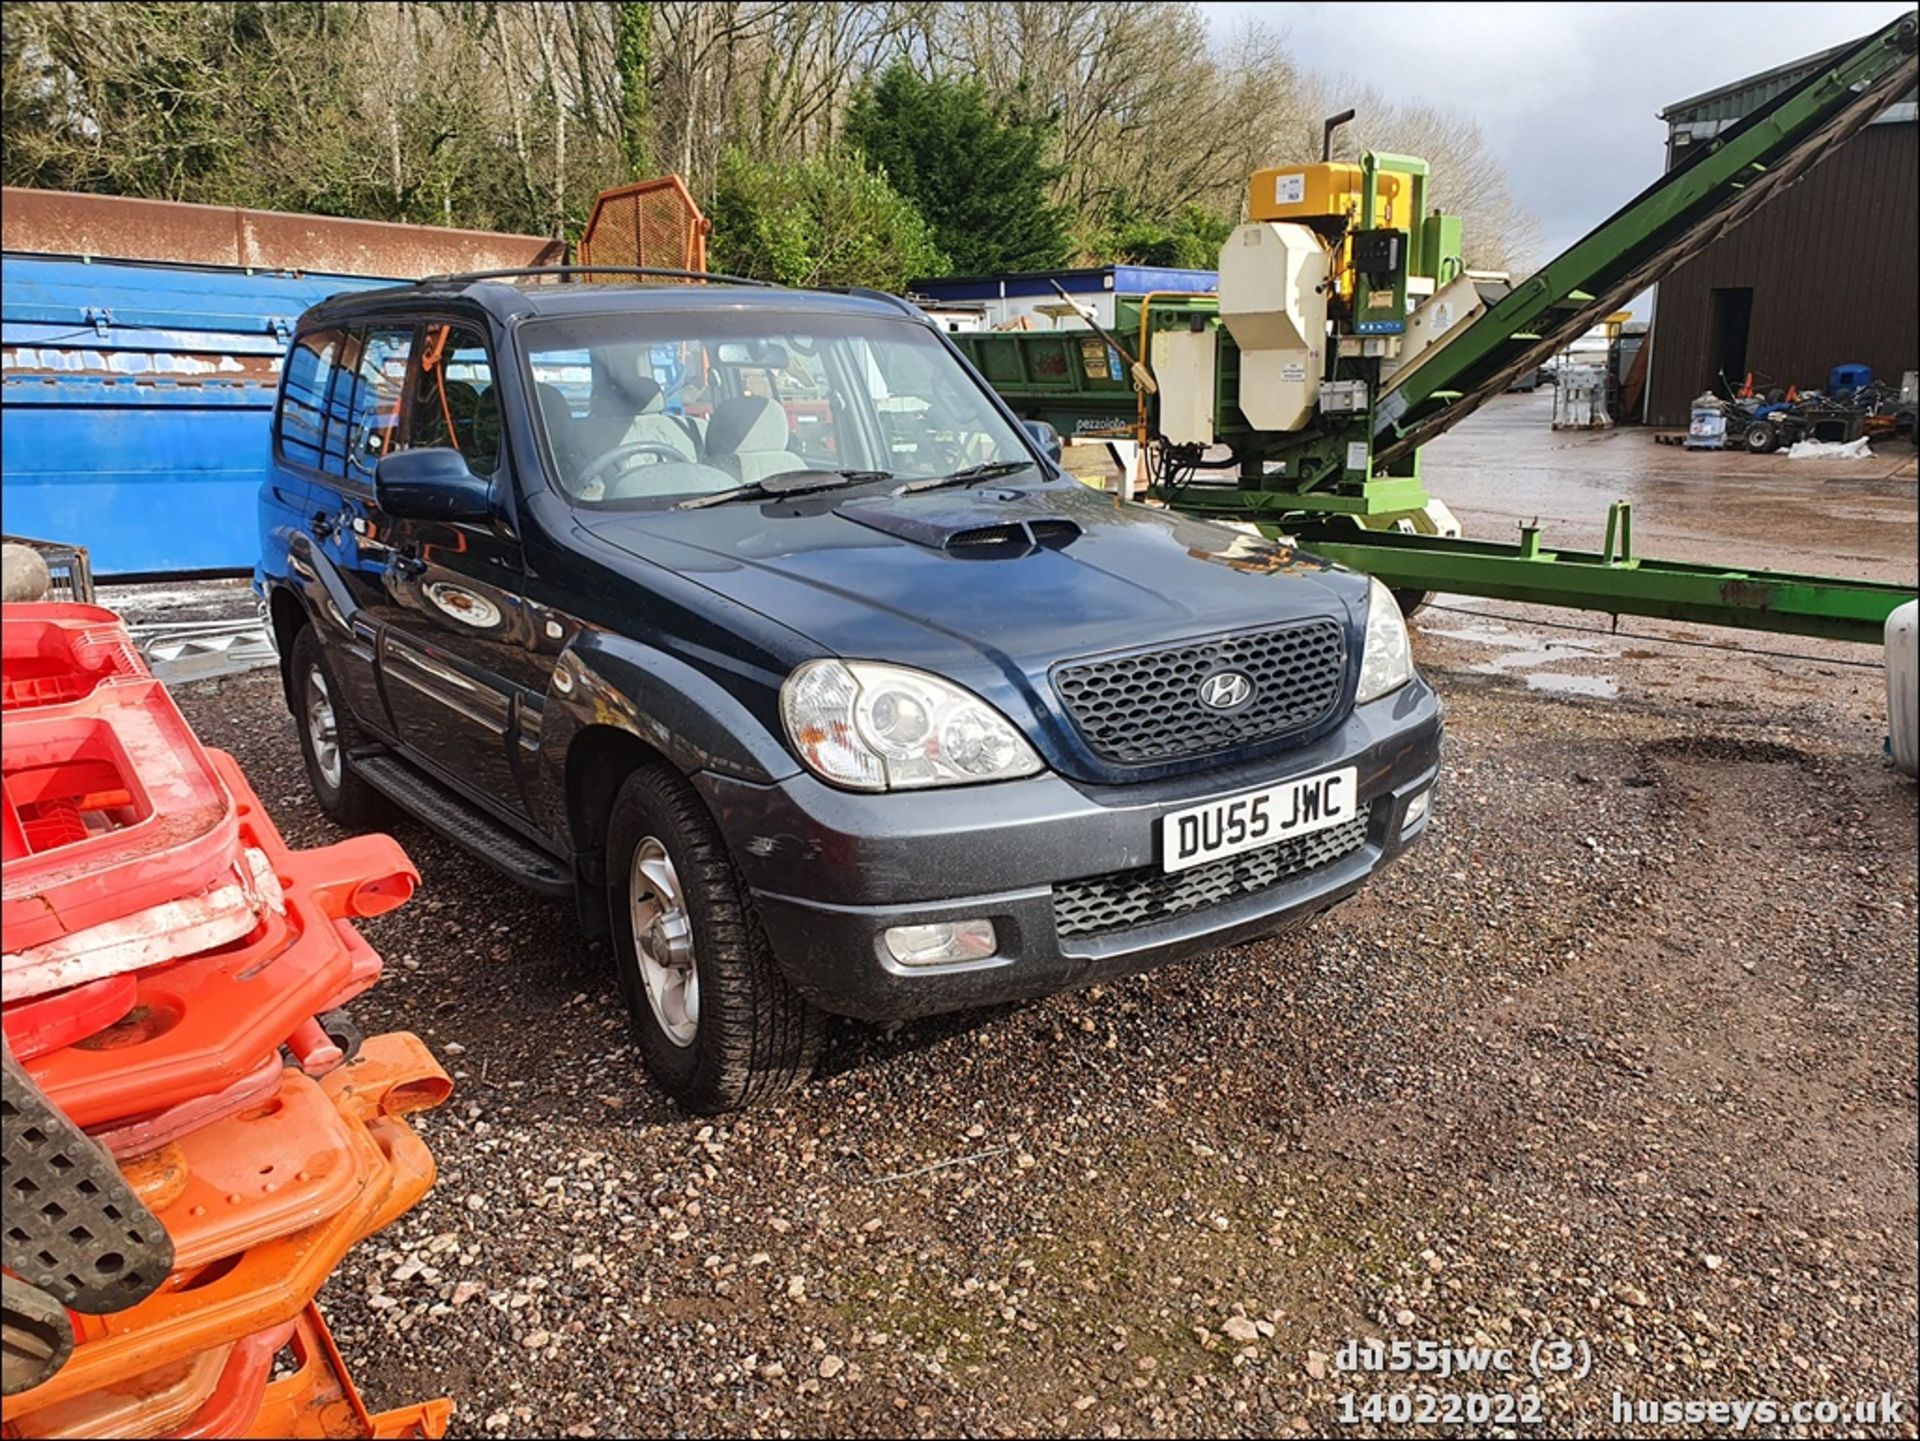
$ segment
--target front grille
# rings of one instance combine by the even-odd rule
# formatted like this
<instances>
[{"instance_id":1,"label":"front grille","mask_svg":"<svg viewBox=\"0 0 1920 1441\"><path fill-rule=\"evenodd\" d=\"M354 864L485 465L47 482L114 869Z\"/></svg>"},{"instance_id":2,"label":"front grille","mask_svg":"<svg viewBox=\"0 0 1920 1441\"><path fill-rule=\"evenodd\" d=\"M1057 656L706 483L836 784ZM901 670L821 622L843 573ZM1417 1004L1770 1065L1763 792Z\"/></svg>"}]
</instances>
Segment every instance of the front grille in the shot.
<instances>
[{"instance_id":1,"label":"front grille","mask_svg":"<svg viewBox=\"0 0 1920 1441\"><path fill-rule=\"evenodd\" d=\"M1224 635L1169 648L1056 666L1055 689L1091 749L1104 759L1125 765L1204 754L1302 731L1325 719L1339 702L1344 686L1346 660L1344 627L1332 619L1322 619L1281 627ZM1238 671L1252 682L1252 698L1235 710L1214 710L1200 703L1201 682L1222 671Z\"/></svg>"},{"instance_id":2,"label":"front grille","mask_svg":"<svg viewBox=\"0 0 1920 1441\"><path fill-rule=\"evenodd\" d=\"M1330 863L1358 849L1364 843L1369 818L1364 814L1344 824L1282 841L1276 845L1169 874L1152 866L1057 884L1052 890L1056 932L1060 938L1105 934L1165 920L1230 899L1259 893L1302 873Z\"/></svg>"}]
</instances>

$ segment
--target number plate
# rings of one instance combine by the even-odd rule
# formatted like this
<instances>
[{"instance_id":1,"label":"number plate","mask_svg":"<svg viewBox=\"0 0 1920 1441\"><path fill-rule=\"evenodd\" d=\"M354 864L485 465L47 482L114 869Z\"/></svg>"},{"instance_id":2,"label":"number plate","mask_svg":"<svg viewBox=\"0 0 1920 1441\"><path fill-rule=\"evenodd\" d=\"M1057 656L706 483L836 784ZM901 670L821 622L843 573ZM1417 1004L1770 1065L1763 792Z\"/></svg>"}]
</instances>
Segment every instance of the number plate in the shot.
<instances>
[{"instance_id":1,"label":"number plate","mask_svg":"<svg viewBox=\"0 0 1920 1441\"><path fill-rule=\"evenodd\" d=\"M1349 767L1168 814L1161 821L1163 871L1170 873L1267 846L1290 837L1309 833L1349 821L1357 814L1357 768Z\"/></svg>"}]
</instances>

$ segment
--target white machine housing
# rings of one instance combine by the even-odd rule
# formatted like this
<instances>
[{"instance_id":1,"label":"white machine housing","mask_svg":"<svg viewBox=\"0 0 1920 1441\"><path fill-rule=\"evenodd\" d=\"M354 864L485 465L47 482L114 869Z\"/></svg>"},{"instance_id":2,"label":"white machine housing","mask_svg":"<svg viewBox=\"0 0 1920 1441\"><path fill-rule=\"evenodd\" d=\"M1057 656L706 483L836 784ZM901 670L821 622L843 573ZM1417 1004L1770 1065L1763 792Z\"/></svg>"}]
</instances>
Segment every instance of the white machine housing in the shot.
<instances>
[{"instance_id":1,"label":"white machine housing","mask_svg":"<svg viewBox=\"0 0 1920 1441\"><path fill-rule=\"evenodd\" d=\"M1215 411L1218 347L1214 330L1210 326L1199 330L1160 330L1151 335L1149 360L1158 388L1160 434L1172 444L1210 446L1216 442Z\"/></svg>"},{"instance_id":2,"label":"white machine housing","mask_svg":"<svg viewBox=\"0 0 1920 1441\"><path fill-rule=\"evenodd\" d=\"M1264 431L1295 431L1305 426L1315 413L1324 366L1330 281L1328 249L1307 226L1284 222L1251 222L1237 227L1221 250L1218 288L1220 313L1241 353L1238 405L1251 425Z\"/></svg>"}]
</instances>

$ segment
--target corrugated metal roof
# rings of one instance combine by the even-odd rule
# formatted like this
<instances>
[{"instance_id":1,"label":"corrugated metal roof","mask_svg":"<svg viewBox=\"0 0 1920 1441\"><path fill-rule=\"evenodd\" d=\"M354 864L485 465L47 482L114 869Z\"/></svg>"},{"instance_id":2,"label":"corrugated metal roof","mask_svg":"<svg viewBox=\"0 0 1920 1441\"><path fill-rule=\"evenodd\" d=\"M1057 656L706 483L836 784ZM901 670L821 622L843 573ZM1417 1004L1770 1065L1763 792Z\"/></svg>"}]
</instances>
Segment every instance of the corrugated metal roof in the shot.
<instances>
[{"instance_id":1,"label":"corrugated metal roof","mask_svg":"<svg viewBox=\"0 0 1920 1441\"><path fill-rule=\"evenodd\" d=\"M1707 135L1744 116L1793 87L1816 70L1848 51L1856 42L1848 42L1669 104L1656 117L1668 122L1672 130L1688 129L1696 135ZM1910 92L1874 122L1909 121L1915 120L1915 92Z\"/></svg>"}]
</instances>

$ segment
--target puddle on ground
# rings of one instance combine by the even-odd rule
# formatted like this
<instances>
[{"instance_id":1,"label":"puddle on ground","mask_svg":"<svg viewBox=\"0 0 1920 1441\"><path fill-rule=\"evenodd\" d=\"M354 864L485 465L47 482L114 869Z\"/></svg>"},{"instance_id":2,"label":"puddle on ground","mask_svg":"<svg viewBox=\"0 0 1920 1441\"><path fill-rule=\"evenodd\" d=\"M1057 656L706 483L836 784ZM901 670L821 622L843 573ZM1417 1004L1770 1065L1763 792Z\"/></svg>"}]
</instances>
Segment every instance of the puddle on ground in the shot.
<instances>
[{"instance_id":1,"label":"puddle on ground","mask_svg":"<svg viewBox=\"0 0 1920 1441\"><path fill-rule=\"evenodd\" d=\"M1614 658L1617 653L1602 640L1549 639L1488 620L1442 626L1430 623L1420 626L1425 633L1497 649L1501 653L1467 667L1477 674L1518 675L1530 690L1603 699L1617 698L1620 689L1613 676L1576 674L1547 668L1570 661Z\"/></svg>"},{"instance_id":2,"label":"puddle on ground","mask_svg":"<svg viewBox=\"0 0 1920 1441\"><path fill-rule=\"evenodd\" d=\"M1554 672L1534 672L1525 674L1524 678L1530 690L1562 694L1568 694L1600 699L1612 699L1618 697L1619 685L1612 677L1583 675Z\"/></svg>"}]
</instances>

